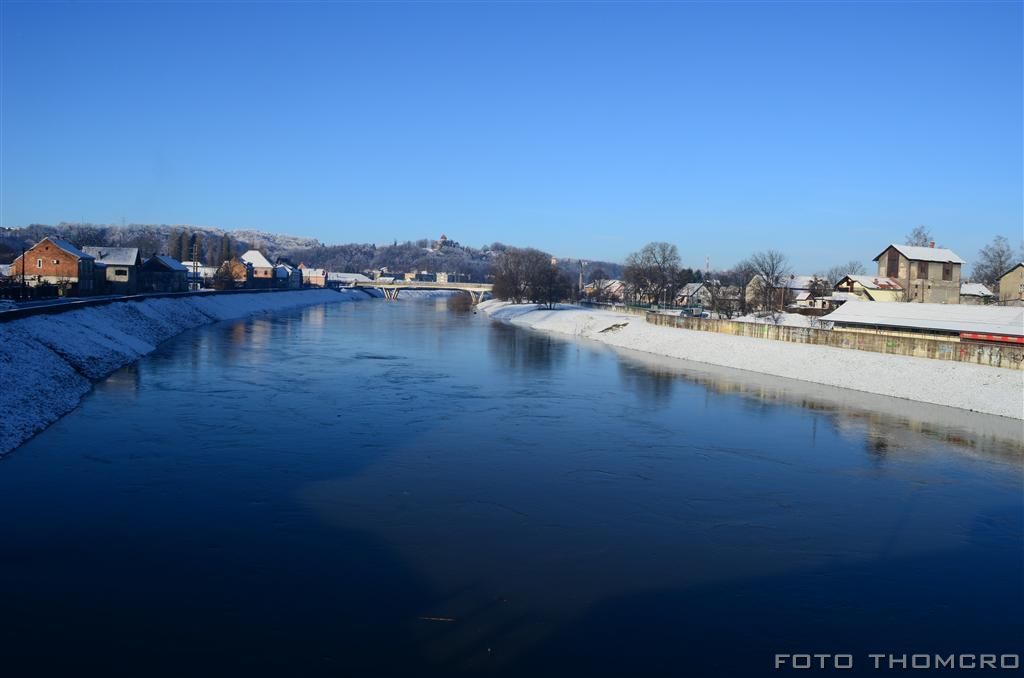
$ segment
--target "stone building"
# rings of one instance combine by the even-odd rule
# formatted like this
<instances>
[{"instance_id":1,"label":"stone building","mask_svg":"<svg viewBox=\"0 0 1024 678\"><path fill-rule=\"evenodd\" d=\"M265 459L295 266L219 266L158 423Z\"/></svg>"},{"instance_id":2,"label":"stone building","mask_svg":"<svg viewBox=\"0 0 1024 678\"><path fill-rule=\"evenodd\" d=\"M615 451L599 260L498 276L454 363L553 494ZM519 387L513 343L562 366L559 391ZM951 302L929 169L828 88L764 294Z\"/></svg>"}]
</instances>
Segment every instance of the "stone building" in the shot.
<instances>
[{"instance_id":1,"label":"stone building","mask_svg":"<svg viewBox=\"0 0 1024 678\"><path fill-rule=\"evenodd\" d=\"M964 262L956 253L948 249L935 247L933 243L927 247L892 244L875 257L874 261L878 262L878 276L897 280L904 291L905 301L923 303L958 304L960 300L961 268Z\"/></svg>"}]
</instances>

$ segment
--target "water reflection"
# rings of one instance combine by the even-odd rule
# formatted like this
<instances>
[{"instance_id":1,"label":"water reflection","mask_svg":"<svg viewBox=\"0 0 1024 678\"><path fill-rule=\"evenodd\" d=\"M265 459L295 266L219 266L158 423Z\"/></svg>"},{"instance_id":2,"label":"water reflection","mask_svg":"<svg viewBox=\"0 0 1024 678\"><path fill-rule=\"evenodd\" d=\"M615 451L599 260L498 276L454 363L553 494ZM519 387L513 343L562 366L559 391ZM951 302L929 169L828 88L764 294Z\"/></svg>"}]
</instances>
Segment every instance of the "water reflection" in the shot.
<instances>
[{"instance_id":1,"label":"water reflection","mask_svg":"<svg viewBox=\"0 0 1024 678\"><path fill-rule=\"evenodd\" d=\"M518 328L495 323L487 334L489 351L502 365L511 370L548 371L557 363L563 362L569 351L569 346L564 340L543 334L526 332Z\"/></svg>"},{"instance_id":2,"label":"water reflection","mask_svg":"<svg viewBox=\"0 0 1024 678\"><path fill-rule=\"evenodd\" d=\"M1017 420L872 394L784 379L737 370L659 357L635 351L617 350L622 359L623 382L656 400L670 397L671 388L664 385L665 381L680 380L699 385L714 393L738 396L763 405L794 406L823 415L839 433L851 439L864 440L867 448L874 453L920 447L921 437L969 451L998 456L1010 461L1024 464L1024 423Z\"/></svg>"}]
</instances>

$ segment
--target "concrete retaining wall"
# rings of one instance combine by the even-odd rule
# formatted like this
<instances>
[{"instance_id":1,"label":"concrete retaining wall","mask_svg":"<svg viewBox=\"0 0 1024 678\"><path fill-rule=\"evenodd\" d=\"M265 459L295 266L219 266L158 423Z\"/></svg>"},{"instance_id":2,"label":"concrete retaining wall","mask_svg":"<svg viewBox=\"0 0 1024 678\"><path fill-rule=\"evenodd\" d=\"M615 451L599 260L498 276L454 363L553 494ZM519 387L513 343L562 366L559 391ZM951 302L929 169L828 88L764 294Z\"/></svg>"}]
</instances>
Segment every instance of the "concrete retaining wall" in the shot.
<instances>
[{"instance_id":1,"label":"concrete retaining wall","mask_svg":"<svg viewBox=\"0 0 1024 678\"><path fill-rule=\"evenodd\" d=\"M1014 346L955 341L856 331L833 330L673 316L649 312L645 316L648 323L695 330L797 343L811 344L899 355L978 364L1024 371L1024 346Z\"/></svg>"}]
</instances>

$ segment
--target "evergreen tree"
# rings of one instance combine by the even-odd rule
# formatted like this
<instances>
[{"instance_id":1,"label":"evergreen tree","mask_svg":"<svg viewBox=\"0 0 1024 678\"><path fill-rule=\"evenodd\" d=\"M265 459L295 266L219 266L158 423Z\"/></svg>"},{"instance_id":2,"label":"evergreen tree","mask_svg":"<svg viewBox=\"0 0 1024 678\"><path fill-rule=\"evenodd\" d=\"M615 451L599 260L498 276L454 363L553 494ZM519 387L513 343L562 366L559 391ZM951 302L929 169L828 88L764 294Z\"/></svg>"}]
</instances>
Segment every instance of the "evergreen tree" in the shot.
<instances>
[{"instance_id":1,"label":"evergreen tree","mask_svg":"<svg viewBox=\"0 0 1024 678\"><path fill-rule=\"evenodd\" d=\"M218 259L217 263L222 263L231 259L234 255L234 247L231 238L226 234L224 234L221 239L218 251Z\"/></svg>"},{"instance_id":2,"label":"evergreen tree","mask_svg":"<svg viewBox=\"0 0 1024 678\"><path fill-rule=\"evenodd\" d=\"M190 256L190 246L191 238L189 232L185 230L182 230L178 238L176 253L172 253L172 256L179 261L189 260Z\"/></svg>"}]
</instances>

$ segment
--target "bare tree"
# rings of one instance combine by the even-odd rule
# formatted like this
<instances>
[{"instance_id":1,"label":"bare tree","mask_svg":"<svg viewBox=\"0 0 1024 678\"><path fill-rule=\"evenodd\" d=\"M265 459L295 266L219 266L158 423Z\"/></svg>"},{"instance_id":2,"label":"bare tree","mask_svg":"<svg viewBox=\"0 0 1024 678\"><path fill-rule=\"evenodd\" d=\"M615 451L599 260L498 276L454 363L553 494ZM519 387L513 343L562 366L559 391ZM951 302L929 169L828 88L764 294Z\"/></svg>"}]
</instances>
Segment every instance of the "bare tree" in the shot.
<instances>
[{"instance_id":1,"label":"bare tree","mask_svg":"<svg viewBox=\"0 0 1024 678\"><path fill-rule=\"evenodd\" d=\"M497 298L519 303L528 300L536 300L547 287L549 282L547 278L550 269L554 268L550 255L532 248L508 248L495 258L492 268L494 279L492 294Z\"/></svg>"},{"instance_id":2,"label":"bare tree","mask_svg":"<svg viewBox=\"0 0 1024 678\"><path fill-rule=\"evenodd\" d=\"M929 229L923 225L918 225L906 236L905 243L906 245L928 247L934 239Z\"/></svg>"},{"instance_id":3,"label":"bare tree","mask_svg":"<svg viewBox=\"0 0 1024 678\"><path fill-rule=\"evenodd\" d=\"M670 298L674 298L674 288L678 278L681 260L676 246L666 242L652 242L644 246L640 251L632 253L627 257L624 272L625 282L641 296L647 298L650 303L667 303Z\"/></svg>"},{"instance_id":4,"label":"bare tree","mask_svg":"<svg viewBox=\"0 0 1024 678\"><path fill-rule=\"evenodd\" d=\"M853 260L831 267L821 277L827 280L833 286L845 277L849 275L863 275L865 272L865 268L861 262Z\"/></svg>"},{"instance_id":5,"label":"bare tree","mask_svg":"<svg viewBox=\"0 0 1024 678\"><path fill-rule=\"evenodd\" d=\"M555 304L570 297L573 292L573 283L567 274L549 261L546 266L539 266L532 271L528 286L528 292L530 299L536 303L546 305L549 309L554 308Z\"/></svg>"},{"instance_id":6,"label":"bare tree","mask_svg":"<svg viewBox=\"0 0 1024 678\"><path fill-rule=\"evenodd\" d=\"M785 303L784 282L789 273L789 267L785 255L776 250L768 250L754 253L749 260L754 271L755 283L758 287L757 294L760 298L762 307L765 311L771 311ZM783 290L782 294L777 293L777 290Z\"/></svg>"},{"instance_id":7,"label":"bare tree","mask_svg":"<svg viewBox=\"0 0 1024 678\"><path fill-rule=\"evenodd\" d=\"M971 277L972 281L981 282L994 289L998 285L999 277L1008 270L1014 262L1014 252L1007 238L997 235L991 242L980 250L977 259L974 263Z\"/></svg>"}]
</instances>

